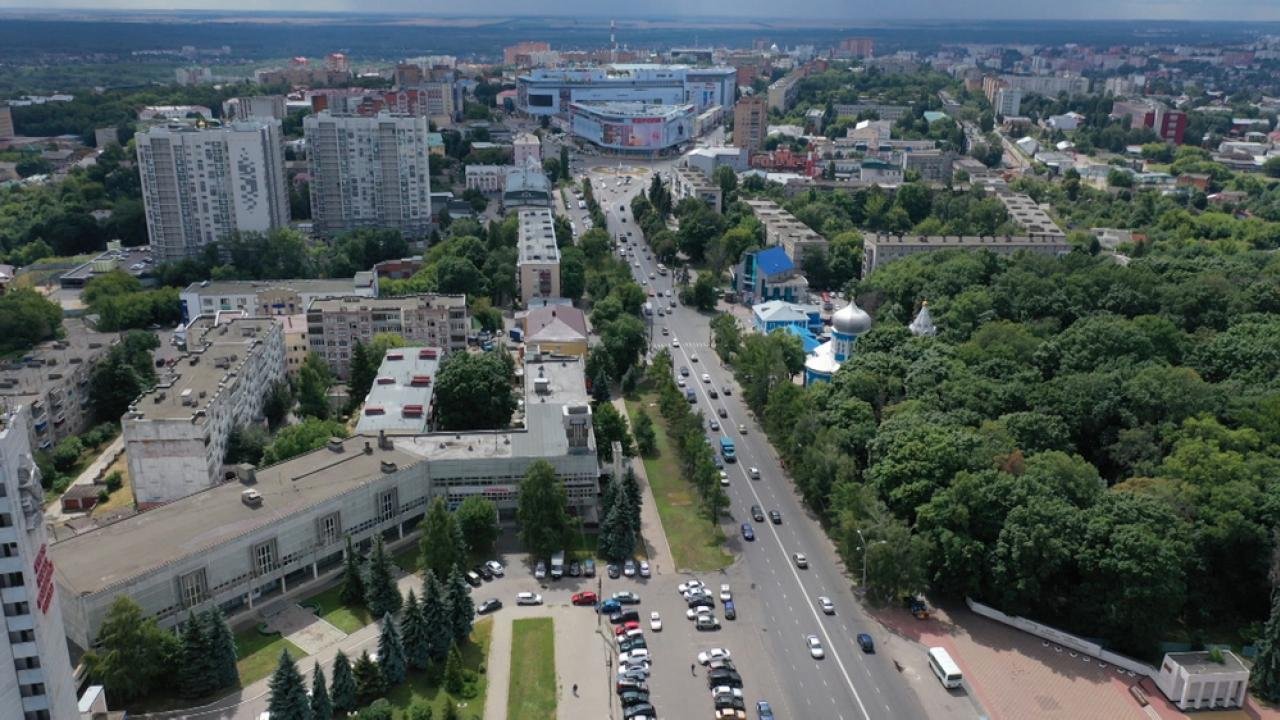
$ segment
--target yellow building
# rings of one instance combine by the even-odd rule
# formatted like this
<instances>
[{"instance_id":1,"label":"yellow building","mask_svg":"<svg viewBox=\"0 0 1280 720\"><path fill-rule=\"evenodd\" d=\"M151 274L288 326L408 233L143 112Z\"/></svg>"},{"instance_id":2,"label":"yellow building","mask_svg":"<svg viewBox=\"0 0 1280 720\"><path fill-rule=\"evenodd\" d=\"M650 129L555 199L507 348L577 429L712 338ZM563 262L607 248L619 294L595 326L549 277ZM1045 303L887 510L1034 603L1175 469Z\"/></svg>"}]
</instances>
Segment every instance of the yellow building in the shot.
<instances>
[{"instance_id":1,"label":"yellow building","mask_svg":"<svg viewBox=\"0 0 1280 720\"><path fill-rule=\"evenodd\" d=\"M588 332L585 314L580 310L570 305L541 307L533 309L524 314L522 321L525 345L529 352L541 352L562 355L577 356L585 360L588 352Z\"/></svg>"},{"instance_id":2,"label":"yellow building","mask_svg":"<svg viewBox=\"0 0 1280 720\"><path fill-rule=\"evenodd\" d=\"M309 350L306 314L301 314L277 316L283 328L285 348L286 372L291 377L296 377L306 358Z\"/></svg>"}]
</instances>

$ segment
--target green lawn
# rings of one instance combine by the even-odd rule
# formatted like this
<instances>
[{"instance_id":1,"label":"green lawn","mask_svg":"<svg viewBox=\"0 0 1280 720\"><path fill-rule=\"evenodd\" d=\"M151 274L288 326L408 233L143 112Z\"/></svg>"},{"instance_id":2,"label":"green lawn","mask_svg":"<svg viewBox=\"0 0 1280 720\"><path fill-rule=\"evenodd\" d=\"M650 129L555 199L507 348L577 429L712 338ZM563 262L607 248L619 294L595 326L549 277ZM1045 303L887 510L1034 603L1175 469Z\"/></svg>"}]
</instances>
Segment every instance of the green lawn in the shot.
<instances>
[{"instance_id":1,"label":"green lawn","mask_svg":"<svg viewBox=\"0 0 1280 720\"><path fill-rule=\"evenodd\" d=\"M364 607L350 607L343 605L339 599L341 587L340 584L302 601L303 605L315 605L319 607L318 615L325 620L349 635L374 621L372 617Z\"/></svg>"},{"instance_id":2,"label":"green lawn","mask_svg":"<svg viewBox=\"0 0 1280 720\"><path fill-rule=\"evenodd\" d=\"M242 686L246 686L270 675L277 666L281 651L287 649L295 662L304 658L308 655L291 642L279 635L264 635L255 628L251 628L235 635L238 660L237 664Z\"/></svg>"},{"instance_id":3,"label":"green lawn","mask_svg":"<svg viewBox=\"0 0 1280 720\"><path fill-rule=\"evenodd\" d=\"M676 452L666 433L665 422L654 403L656 397L648 393L635 400L626 400L629 418L633 424L637 409L644 407L653 420L656 440L654 456L644 458L645 471L678 569L696 571L710 571L723 568L732 562L732 556L723 549L724 535L718 524L711 527L700 508L696 489L683 477Z\"/></svg>"},{"instance_id":4,"label":"green lawn","mask_svg":"<svg viewBox=\"0 0 1280 720\"><path fill-rule=\"evenodd\" d=\"M475 623L469 644L460 648L464 669L468 676L468 685L463 697L455 697L449 694L439 685L429 681L429 673L411 673L406 682L395 688L387 695L387 699L395 709L397 718L403 718L408 707L416 701L424 700L432 706L434 718L442 718L446 702L457 703L462 718L482 720L487 691L487 678L483 671L487 658L493 624L492 617Z\"/></svg>"},{"instance_id":5,"label":"green lawn","mask_svg":"<svg viewBox=\"0 0 1280 720\"><path fill-rule=\"evenodd\" d=\"M411 574L417 574L420 569L420 550L417 542L412 542L396 552L392 555L392 561L406 573Z\"/></svg>"},{"instance_id":6,"label":"green lawn","mask_svg":"<svg viewBox=\"0 0 1280 720\"><path fill-rule=\"evenodd\" d=\"M556 720L556 678L554 648L554 624L551 618L531 618L513 620L510 676L507 717L522 720Z\"/></svg>"}]
</instances>

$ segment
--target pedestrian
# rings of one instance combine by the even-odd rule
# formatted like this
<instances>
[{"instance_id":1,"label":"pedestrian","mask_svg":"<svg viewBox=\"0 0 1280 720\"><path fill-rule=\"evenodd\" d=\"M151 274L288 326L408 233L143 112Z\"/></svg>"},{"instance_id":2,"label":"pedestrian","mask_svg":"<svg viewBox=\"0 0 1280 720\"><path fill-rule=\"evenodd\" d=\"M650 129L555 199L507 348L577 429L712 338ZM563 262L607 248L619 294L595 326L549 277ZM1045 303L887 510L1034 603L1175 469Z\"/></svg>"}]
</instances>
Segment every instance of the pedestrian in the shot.
<instances>
[{"instance_id":1,"label":"pedestrian","mask_svg":"<svg viewBox=\"0 0 1280 720\"><path fill-rule=\"evenodd\" d=\"M690 669L691 671L691 675L696 676L696 665L695 663L691 663Z\"/></svg>"},{"instance_id":2,"label":"pedestrian","mask_svg":"<svg viewBox=\"0 0 1280 720\"><path fill-rule=\"evenodd\" d=\"M572 687L572 692L575 697L578 695L578 686L575 682Z\"/></svg>"}]
</instances>

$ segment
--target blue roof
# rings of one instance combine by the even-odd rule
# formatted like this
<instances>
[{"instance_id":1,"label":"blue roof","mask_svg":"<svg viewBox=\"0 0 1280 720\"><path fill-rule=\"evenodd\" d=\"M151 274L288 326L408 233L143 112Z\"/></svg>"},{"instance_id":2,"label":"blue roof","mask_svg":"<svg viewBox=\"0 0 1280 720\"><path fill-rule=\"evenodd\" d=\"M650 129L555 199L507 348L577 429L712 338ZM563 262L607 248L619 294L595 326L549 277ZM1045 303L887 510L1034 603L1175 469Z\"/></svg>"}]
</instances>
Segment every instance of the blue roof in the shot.
<instances>
[{"instance_id":1,"label":"blue roof","mask_svg":"<svg viewBox=\"0 0 1280 720\"><path fill-rule=\"evenodd\" d=\"M756 252L755 260L758 273L768 276L783 273L794 269L794 264L781 246L773 246Z\"/></svg>"},{"instance_id":2,"label":"blue roof","mask_svg":"<svg viewBox=\"0 0 1280 720\"><path fill-rule=\"evenodd\" d=\"M784 329L797 336L801 339L804 352L807 355L823 343L814 334L807 329L801 328L794 325L786 325Z\"/></svg>"}]
</instances>

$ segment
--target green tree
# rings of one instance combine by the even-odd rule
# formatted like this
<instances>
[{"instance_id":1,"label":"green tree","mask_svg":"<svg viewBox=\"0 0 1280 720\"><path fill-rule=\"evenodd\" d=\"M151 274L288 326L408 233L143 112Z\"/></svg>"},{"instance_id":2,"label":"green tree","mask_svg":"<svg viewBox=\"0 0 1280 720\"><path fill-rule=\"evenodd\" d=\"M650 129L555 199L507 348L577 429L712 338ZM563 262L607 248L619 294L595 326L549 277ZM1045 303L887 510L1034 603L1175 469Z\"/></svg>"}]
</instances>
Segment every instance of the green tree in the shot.
<instances>
[{"instance_id":1,"label":"green tree","mask_svg":"<svg viewBox=\"0 0 1280 720\"><path fill-rule=\"evenodd\" d=\"M160 343L153 333L145 332L132 332L125 335L121 343L113 347L104 359L95 365L90 375L89 394L95 418L98 422L118 423L130 404L134 402L143 390L151 386L155 379L152 352Z\"/></svg>"},{"instance_id":2,"label":"green tree","mask_svg":"<svg viewBox=\"0 0 1280 720\"><path fill-rule=\"evenodd\" d=\"M331 686L331 698L335 712L351 712L357 707L357 686L352 666L347 656L340 649L335 656L333 667L333 678Z\"/></svg>"},{"instance_id":3,"label":"green tree","mask_svg":"<svg viewBox=\"0 0 1280 720\"><path fill-rule=\"evenodd\" d=\"M644 456L652 456L656 450L656 435L652 419L642 407L636 414L633 432L638 452Z\"/></svg>"},{"instance_id":4,"label":"green tree","mask_svg":"<svg viewBox=\"0 0 1280 720\"><path fill-rule=\"evenodd\" d=\"M228 437L226 453L224 459L224 464L248 463L254 465L259 464L266 445L270 442L270 436L266 429L259 425L243 425L234 427Z\"/></svg>"},{"instance_id":5,"label":"green tree","mask_svg":"<svg viewBox=\"0 0 1280 720\"><path fill-rule=\"evenodd\" d=\"M389 613L383 616L378 643L378 661L381 674L389 686L397 685L404 681L407 671L407 662L404 648L400 634L393 616Z\"/></svg>"},{"instance_id":6,"label":"green tree","mask_svg":"<svg viewBox=\"0 0 1280 720\"><path fill-rule=\"evenodd\" d=\"M426 701L422 699L416 699L409 707L406 714L406 720L433 720L433 711L431 705Z\"/></svg>"},{"instance_id":7,"label":"green tree","mask_svg":"<svg viewBox=\"0 0 1280 720\"><path fill-rule=\"evenodd\" d=\"M334 708L328 692L325 676L318 662L313 666L312 687L310 698L311 720L332 720L334 713Z\"/></svg>"},{"instance_id":8,"label":"green tree","mask_svg":"<svg viewBox=\"0 0 1280 720\"><path fill-rule=\"evenodd\" d=\"M497 429L507 426L516 407L516 401L512 390L508 365L497 353L474 354L470 353L453 353L444 361L437 377L435 391L438 423L443 430Z\"/></svg>"},{"instance_id":9,"label":"green tree","mask_svg":"<svg viewBox=\"0 0 1280 720\"><path fill-rule=\"evenodd\" d=\"M598 453L604 461L613 461L613 455L612 446L614 442L619 442L624 458L635 454L626 420L611 403L598 403L592 415Z\"/></svg>"},{"instance_id":10,"label":"green tree","mask_svg":"<svg viewBox=\"0 0 1280 720\"><path fill-rule=\"evenodd\" d=\"M394 720L395 714L390 702L385 698L379 698L374 700L371 704L359 711L356 715L357 720Z\"/></svg>"},{"instance_id":11,"label":"green tree","mask_svg":"<svg viewBox=\"0 0 1280 720\"><path fill-rule=\"evenodd\" d=\"M272 465L308 452L323 447L331 437L343 438L347 436L346 426L338 422L309 417L298 424L287 427L280 431L266 448L261 461L265 465Z\"/></svg>"},{"instance_id":12,"label":"green tree","mask_svg":"<svg viewBox=\"0 0 1280 720\"><path fill-rule=\"evenodd\" d=\"M351 535L345 537L344 572L340 587L339 599L344 605L354 607L364 605L366 593L361 566L362 562L360 557L353 549Z\"/></svg>"},{"instance_id":13,"label":"green tree","mask_svg":"<svg viewBox=\"0 0 1280 720\"><path fill-rule=\"evenodd\" d=\"M378 663L374 661L366 649L353 666L357 701L362 703L366 703L385 696L389 688Z\"/></svg>"},{"instance_id":14,"label":"green tree","mask_svg":"<svg viewBox=\"0 0 1280 720\"><path fill-rule=\"evenodd\" d=\"M215 689L233 686L239 682L239 674L237 665L238 657L234 636L221 610L215 606L202 614L206 644L212 657L211 670Z\"/></svg>"},{"instance_id":15,"label":"green tree","mask_svg":"<svg viewBox=\"0 0 1280 720\"><path fill-rule=\"evenodd\" d=\"M103 685L120 703L146 696L168 677L180 651L180 643L176 635L160 629L153 619L144 617L140 606L128 596L119 596L114 600L102 622L93 648L86 652L84 660L89 676L95 683Z\"/></svg>"},{"instance_id":16,"label":"green tree","mask_svg":"<svg viewBox=\"0 0 1280 720\"><path fill-rule=\"evenodd\" d=\"M428 633L422 607L413 589L410 589L402 612L401 629L402 641L408 666L414 670L421 671L426 670L430 661L430 649Z\"/></svg>"},{"instance_id":17,"label":"green tree","mask_svg":"<svg viewBox=\"0 0 1280 720\"><path fill-rule=\"evenodd\" d=\"M741 329L737 321L731 313L721 313L712 318L710 325L713 335L715 349L724 362L731 362L733 358L741 348Z\"/></svg>"},{"instance_id":18,"label":"green tree","mask_svg":"<svg viewBox=\"0 0 1280 720\"><path fill-rule=\"evenodd\" d=\"M682 301L691 304L699 310L705 312L709 312L715 309L717 298L716 294L717 286L715 278L708 271L699 274L691 289L687 291L687 297L682 297Z\"/></svg>"},{"instance_id":19,"label":"green tree","mask_svg":"<svg viewBox=\"0 0 1280 720\"><path fill-rule=\"evenodd\" d=\"M432 570L426 568L424 574L422 601L421 606L427 632L428 646L431 659L437 661L444 659L452 640L452 613L446 591Z\"/></svg>"},{"instance_id":20,"label":"green tree","mask_svg":"<svg viewBox=\"0 0 1280 720\"><path fill-rule=\"evenodd\" d=\"M570 180L570 164L568 147L563 144L560 147L559 157L560 173L559 179L566 181Z\"/></svg>"},{"instance_id":21,"label":"green tree","mask_svg":"<svg viewBox=\"0 0 1280 720\"><path fill-rule=\"evenodd\" d=\"M398 612L402 604L402 599L398 590L392 570L390 557L385 552L381 535L375 538L374 550L370 558L365 593L365 605L375 618Z\"/></svg>"},{"instance_id":22,"label":"green tree","mask_svg":"<svg viewBox=\"0 0 1280 720\"><path fill-rule=\"evenodd\" d=\"M311 710L304 681L287 649L281 652L277 667L269 682L269 690L268 711L272 718L280 718L284 720L310 720Z\"/></svg>"},{"instance_id":23,"label":"green tree","mask_svg":"<svg viewBox=\"0 0 1280 720\"><path fill-rule=\"evenodd\" d=\"M33 290L26 288L11 289L0 297L0 354L26 350L45 340L52 339L60 333L62 316L60 307Z\"/></svg>"},{"instance_id":24,"label":"green tree","mask_svg":"<svg viewBox=\"0 0 1280 720\"><path fill-rule=\"evenodd\" d=\"M189 698L199 698L213 691L216 680L212 667L213 656L205 634L205 629L196 615L190 614L182 629L180 661L178 669L178 684L184 697Z\"/></svg>"},{"instance_id":25,"label":"green tree","mask_svg":"<svg viewBox=\"0 0 1280 720\"><path fill-rule=\"evenodd\" d=\"M448 577L453 568L462 566L466 558L466 545L459 530L457 517L449 512L443 498L438 496L432 502L421 524L420 555L420 566L425 570L432 570L437 577Z\"/></svg>"},{"instance_id":26,"label":"green tree","mask_svg":"<svg viewBox=\"0 0 1280 720\"><path fill-rule=\"evenodd\" d=\"M454 513L454 517L469 550L473 553L481 553L492 549L500 533L497 508L493 502L477 495L472 495L465 499Z\"/></svg>"},{"instance_id":27,"label":"green tree","mask_svg":"<svg viewBox=\"0 0 1280 720\"><path fill-rule=\"evenodd\" d=\"M263 407L263 414L266 419L271 430L276 432L282 427L287 416L293 405L294 400L292 390L287 382L280 381L273 384L268 390L264 398Z\"/></svg>"},{"instance_id":28,"label":"green tree","mask_svg":"<svg viewBox=\"0 0 1280 720\"><path fill-rule=\"evenodd\" d=\"M464 579L461 568L455 567L449 576L446 590L453 640L458 643L466 643L473 626L475 614L474 604L470 595L470 589Z\"/></svg>"},{"instance_id":29,"label":"green tree","mask_svg":"<svg viewBox=\"0 0 1280 720\"><path fill-rule=\"evenodd\" d=\"M1269 177L1276 178L1280 178L1280 157L1273 156L1265 161L1262 168L1264 173Z\"/></svg>"},{"instance_id":30,"label":"green tree","mask_svg":"<svg viewBox=\"0 0 1280 720\"><path fill-rule=\"evenodd\" d=\"M450 646L447 657L444 674L444 686L447 692L456 696L462 693L464 686L464 678L460 653L456 643Z\"/></svg>"},{"instance_id":31,"label":"green tree","mask_svg":"<svg viewBox=\"0 0 1280 720\"><path fill-rule=\"evenodd\" d=\"M522 540L531 553L538 557L547 557L564 547L570 528L570 524L566 509L567 497L564 487L551 465L542 459L530 465L520 486L517 513Z\"/></svg>"},{"instance_id":32,"label":"green tree","mask_svg":"<svg viewBox=\"0 0 1280 720\"><path fill-rule=\"evenodd\" d=\"M332 382L332 377L323 359L312 351L307 357L298 373L298 399L299 411L303 416L323 420L330 416L330 408L327 396L327 391Z\"/></svg>"},{"instance_id":33,"label":"green tree","mask_svg":"<svg viewBox=\"0 0 1280 720\"><path fill-rule=\"evenodd\" d=\"M1261 698L1269 702L1280 702L1280 594L1273 590L1272 594L1270 615L1267 621L1261 637L1257 639L1258 652L1253 665L1250 678L1250 689Z\"/></svg>"}]
</instances>

